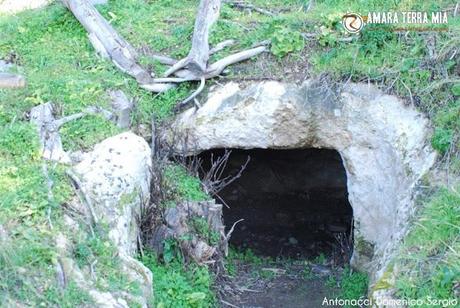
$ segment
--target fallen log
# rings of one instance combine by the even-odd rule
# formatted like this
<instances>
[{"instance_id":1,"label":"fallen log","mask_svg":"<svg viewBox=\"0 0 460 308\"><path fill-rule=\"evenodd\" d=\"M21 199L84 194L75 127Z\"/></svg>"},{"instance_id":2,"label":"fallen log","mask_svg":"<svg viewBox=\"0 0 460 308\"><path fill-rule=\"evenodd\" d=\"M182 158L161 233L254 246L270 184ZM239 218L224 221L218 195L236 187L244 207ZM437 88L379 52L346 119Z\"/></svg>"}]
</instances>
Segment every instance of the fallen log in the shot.
<instances>
[{"instance_id":1,"label":"fallen log","mask_svg":"<svg viewBox=\"0 0 460 308\"><path fill-rule=\"evenodd\" d=\"M137 63L137 53L131 45L121 37L99 13L88 0L62 0L88 32L90 40L93 46L100 55L111 59L118 68L136 78L140 87L152 92L162 93L174 87L178 83L192 81L201 81L200 88L179 105L183 106L193 100L198 105L196 97L203 89L205 80L221 75L226 66L245 60L267 50L266 46L260 46L231 55L210 65L208 63L210 55L218 52L225 48L235 44L234 40L227 40L218 44L210 50L209 43L209 35L211 27L218 19L222 0L201 0L198 9L192 41L192 46L188 54L184 59L178 60L169 57L151 53L152 58L171 67L165 73L163 78L153 78L154 75L149 73ZM167 77L173 74L175 77Z\"/></svg>"},{"instance_id":2,"label":"fallen log","mask_svg":"<svg viewBox=\"0 0 460 308\"><path fill-rule=\"evenodd\" d=\"M26 83L25 79L23 76L9 73L4 73L0 72L0 88L20 88L25 87Z\"/></svg>"},{"instance_id":3,"label":"fallen log","mask_svg":"<svg viewBox=\"0 0 460 308\"><path fill-rule=\"evenodd\" d=\"M227 1L224 3L228 3L230 6L244 10L246 9L254 11L271 17L275 17L276 15L272 12L266 9L260 8L253 5L244 1Z\"/></svg>"},{"instance_id":4,"label":"fallen log","mask_svg":"<svg viewBox=\"0 0 460 308\"><path fill-rule=\"evenodd\" d=\"M148 72L137 63L138 55L136 51L127 41L123 39L94 7L89 0L62 0L64 4L73 14L87 31L91 42L96 51L105 57L109 57L119 69L135 78L141 84L146 84L150 83L152 78Z\"/></svg>"}]
</instances>

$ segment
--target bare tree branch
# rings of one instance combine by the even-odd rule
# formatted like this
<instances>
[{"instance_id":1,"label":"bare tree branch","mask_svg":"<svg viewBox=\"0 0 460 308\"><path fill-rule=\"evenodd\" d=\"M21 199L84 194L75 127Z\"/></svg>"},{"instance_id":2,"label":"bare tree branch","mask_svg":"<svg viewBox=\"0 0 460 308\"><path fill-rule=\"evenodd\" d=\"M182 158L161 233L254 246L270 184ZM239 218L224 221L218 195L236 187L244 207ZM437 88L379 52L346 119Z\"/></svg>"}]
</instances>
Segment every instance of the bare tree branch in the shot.
<instances>
[{"instance_id":1,"label":"bare tree branch","mask_svg":"<svg viewBox=\"0 0 460 308\"><path fill-rule=\"evenodd\" d=\"M165 77L167 77L179 70L186 67L195 74L203 74L206 70L210 53L209 46L209 34L211 27L217 20L219 16L221 1L219 0L201 0L198 9L197 16L195 22L194 31L192 39L192 46L187 57L178 62L165 72Z\"/></svg>"},{"instance_id":2,"label":"bare tree branch","mask_svg":"<svg viewBox=\"0 0 460 308\"><path fill-rule=\"evenodd\" d=\"M197 90L179 104L176 107L176 109L184 106L189 102L193 100L203 91L205 84L205 78L203 75L201 78L200 84Z\"/></svg>"},{"instance_id":3,"label":"bare tree branch","mask_svg":"<svg viewBox=\"0 0 460 308\"><path fill-rule=\"evenodd\" d=\"M231 40L226 40L220 43L219 43L215 46L209 50L209 55L212 55L228 47L235 45L236 42L235 41L230 39Z\"/></svg>"},{"instance_id":4,"label":"bare tree branch","mask_svg":"<svg viewBox=\"0 0 460 308\"><path fill-rule=\"evenodd\" d=\"M276 16L274 13L266 9L261 8L257 7L250 3L248 3L245 1L226 1L230 6L241 9L246 9L250 10L272 17Z\"/></svg>"}]
</instances>

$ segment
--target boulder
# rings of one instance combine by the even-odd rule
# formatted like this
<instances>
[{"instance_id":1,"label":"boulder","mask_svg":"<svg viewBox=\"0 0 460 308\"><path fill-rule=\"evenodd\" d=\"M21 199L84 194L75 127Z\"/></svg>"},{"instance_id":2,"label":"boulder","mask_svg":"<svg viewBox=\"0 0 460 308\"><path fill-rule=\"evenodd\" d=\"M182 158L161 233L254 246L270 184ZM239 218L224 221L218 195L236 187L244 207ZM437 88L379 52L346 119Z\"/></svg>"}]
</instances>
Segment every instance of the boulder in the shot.
<instances>
[{"instance_id":1,"label":"boulder","mask_svg":"<svg viewBox=\"0 0 460 308\"><path fill-rule=\"evenodd\" d=\"M151 167L151 149L144 139L130 132L126 132L107 139L96 145L93 151L74 167L74 172L80 181L81 189L88 198L92 208L92 215L96 223L108 226L108 237L116 246L125 272L134 279L138 280L144 288L145 299L152 293L152 274L143 264L132 257L136 254L139 231L136 218L140 215L141 205L147 203L150 195Z\"/></svg>"},{"instance_id":2,"label":"boulder","mask_svg":"<svg viewBox=\"0 0 460 308\"><path fill-rule=\"evenodd\" d=\"M81 162L75 166L74 171L81 180L82 188L91 199L95 213L96 219L109 225L109 236L116 246L128 255L133 255L136 250L138 231L135 217L139 212L141 204L148 202L150 184L151 150L145 140L140 137L128 132L107 139L95 146L94 150Z\"/></svg>"}]
</instances>

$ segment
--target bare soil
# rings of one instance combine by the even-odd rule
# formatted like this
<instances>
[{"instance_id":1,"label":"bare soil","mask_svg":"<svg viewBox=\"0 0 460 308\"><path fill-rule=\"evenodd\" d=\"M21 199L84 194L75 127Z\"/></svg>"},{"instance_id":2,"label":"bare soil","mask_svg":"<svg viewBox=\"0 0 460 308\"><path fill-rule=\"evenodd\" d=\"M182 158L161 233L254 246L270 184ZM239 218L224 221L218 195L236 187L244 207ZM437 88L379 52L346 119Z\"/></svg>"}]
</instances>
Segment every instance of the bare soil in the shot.
<instances>
[{"instance_id":1,"label":"bare soil","mask_svg":"<svg viewBox=\"0 0 460 308\"><path fill-rule=\"evenodd\" d=\"M244 262L237 264L236 274L231 278L233 286L233 290L225 293L222 303L222 307L228 307L255 308L279 308L277 307L289 308L322 307L323 298L334 298L338 290L333 284L328 281L329 276L337 274L341 269L333 269L327 266L311 263L307 261L285 261L266 264L253 264Z\"/></svg>"}]
</instances>

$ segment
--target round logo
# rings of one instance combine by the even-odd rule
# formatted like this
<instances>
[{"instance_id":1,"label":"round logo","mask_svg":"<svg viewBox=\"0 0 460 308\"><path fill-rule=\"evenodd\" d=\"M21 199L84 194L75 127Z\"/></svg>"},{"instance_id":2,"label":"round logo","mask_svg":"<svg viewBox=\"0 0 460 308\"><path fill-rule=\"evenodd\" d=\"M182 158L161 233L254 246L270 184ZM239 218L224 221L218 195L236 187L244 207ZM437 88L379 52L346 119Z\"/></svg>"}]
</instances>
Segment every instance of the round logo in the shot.
<instances>
[{"instance_id":1,"label":"round logo","mask_svg":"<svg viewBox=\"0 0 460 308\"><path fill-rule=\"evenodd\" d=\"M342 23L344 27L348 32L353 33L357 33L363 28L364 24L363 18L358 14L354 13L346 13L342 18Z\"/></svg>"}]
</instances>

